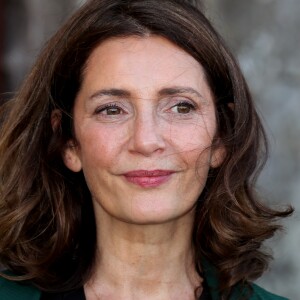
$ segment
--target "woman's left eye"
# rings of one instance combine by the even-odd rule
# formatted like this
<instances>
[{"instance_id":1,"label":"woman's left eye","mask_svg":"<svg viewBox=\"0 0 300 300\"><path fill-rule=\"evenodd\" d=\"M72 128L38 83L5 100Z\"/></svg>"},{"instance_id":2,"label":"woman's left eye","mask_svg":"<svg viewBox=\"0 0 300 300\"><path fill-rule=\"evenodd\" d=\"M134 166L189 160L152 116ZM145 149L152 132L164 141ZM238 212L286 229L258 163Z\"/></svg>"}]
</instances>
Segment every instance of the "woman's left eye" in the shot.
<instances>
[{"instance_id":1,"label":"woman's left eye","mask_svg":"<svg viewBox=\"0 0 300 300\"><path fill-rule=\"evenodd\" d=\"M195 106L192 104L188 102L181 102L171 107L171 111L176 113L183 114L187 114L194 110L195 110Z\"/></svg>"}]
</instances>

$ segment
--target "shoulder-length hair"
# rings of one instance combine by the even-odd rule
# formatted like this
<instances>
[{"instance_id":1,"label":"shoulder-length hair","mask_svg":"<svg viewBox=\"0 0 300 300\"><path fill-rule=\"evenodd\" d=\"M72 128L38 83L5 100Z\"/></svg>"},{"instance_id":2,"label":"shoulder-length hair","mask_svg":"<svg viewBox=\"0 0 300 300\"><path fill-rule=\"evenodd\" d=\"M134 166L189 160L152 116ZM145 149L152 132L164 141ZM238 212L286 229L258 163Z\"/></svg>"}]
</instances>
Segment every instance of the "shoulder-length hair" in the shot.
<instances>
[{"instance_id":1,"label":"shoulder-length hair","mask_svg":"<svg viewBox=\"0 0 300 300\"><path fill-rule=\"evenodd\" d=\"M260 202L254 192L254 182L266 155L266 137L240 68L221 38L200 10L183 0L92 0L83 5L47 43L18 93L2 110L6 115L2 117L0 144L0 263L15 273L18 280L30 280L41 289L50 291L67 290L81 285L88 279L94 260L96 243L95 236L95 223L90 194L82 173L73 173L64 166L61 155L69 140L73 138L72 109L75 97L81 85L83 69L92 50L104 40L115 37L159 35L171 41L195 58L204 68L207 80L214 96L217 117L218 135L215 143L222 143L226 150L226 156L221 166L210 170L205 190L197 201L193 237L195 253L195 266L201 273L201 259L206 259L214 263L219 273L221 295L225 298L229 295L234 285L241 282L246 283L260 276L267 267L269 256L260 250L262 242L273 235L280 227L274 221L291 213L292 209L281 212L270 209ZM60 124L53 129L51 125L51 113L58 108L61 112Z\"/></svg>"}]
</instances>

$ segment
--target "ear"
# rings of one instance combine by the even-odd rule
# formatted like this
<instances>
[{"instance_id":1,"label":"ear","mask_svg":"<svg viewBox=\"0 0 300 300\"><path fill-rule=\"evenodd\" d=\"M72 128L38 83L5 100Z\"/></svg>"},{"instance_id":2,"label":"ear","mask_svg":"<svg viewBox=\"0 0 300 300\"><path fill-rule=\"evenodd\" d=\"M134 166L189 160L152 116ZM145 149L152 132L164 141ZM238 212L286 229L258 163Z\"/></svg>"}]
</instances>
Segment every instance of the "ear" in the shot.
<instances>
[{"instance_id":1,"label":"ear","mask_svg":"<svg viewBox=\"0 0 300 300\"><path fill-rule=\"evenodd\" d=\"M226 150L224 145L220 141L220 144L215 146L212 150L211 160L210 163L210 167L212 168L216 168L220 167L224 160L226 155Z\"/></svg>"},{"instance_id":2,"label":"ear","mask_svg":"<svg viewBox=\"0 0 300 300\"><path fill-rule=\"evenodd\" d=\"M82 165L79 152L78 147L74 141L73 140L69 140L71 141L68 141L66 146L64 150L63 151L62 156L65 166L69 169L74 172L80 172L82 168Z\"/></svg>"},{"instance_id":3,"label":"ear","mask_svg":"<svg viewBox=\"0 0 300 300\"><path fill-rule=\"evenodd\" d=\"M233 111L234 111L235 107L234 103L232 102L230 102L226 105Z\"/></svg>"},{"instance_id":4,"label":"ear","mask_svg":"<svg viewBox=\"0 0 300 300\"><path fill-rule=\"evenodd\" d=\"M51 125L53 132L56 132L61 126L62 112L58 109L56 109L51 112Z\"/></svg>"},{"instance_id":5,"label":"ear","mask_svg":"<svg viewBox=\"0 0 300 300\"><path fill-rule=\"evenodd\" d=\"M74 140L69 140L66 145L63 151L62 156L65 166L69 169L74 172L78 172L82 170L81 162L78 151L78 148ZM58 109L54 109L51 113L51 125L53 132L55 132L61 128L61 126L62 112Z\"/></svg>"}]
</instances>

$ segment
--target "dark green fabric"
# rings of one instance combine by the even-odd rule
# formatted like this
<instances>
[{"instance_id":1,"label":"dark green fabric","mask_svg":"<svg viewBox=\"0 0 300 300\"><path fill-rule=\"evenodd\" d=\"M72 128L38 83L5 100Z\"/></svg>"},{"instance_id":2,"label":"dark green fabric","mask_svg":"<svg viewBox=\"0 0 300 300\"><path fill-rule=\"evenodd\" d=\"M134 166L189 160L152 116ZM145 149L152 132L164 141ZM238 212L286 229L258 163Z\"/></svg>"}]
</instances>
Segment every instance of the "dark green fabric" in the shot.
<instances>
[{"instance_id":1,"label":"dark green fabric","mask_svg":"<svg viewBox=\"0 0 300 300\"><path fill-rule=\"evenodd\" d=\"M10 281L0 277L0 299L3 300L39 300L40 298L41 292L30 284L22 284L14 281Z\"/></svg>"},{"instance_id":2,"label":"dark green fabric","mask_svg":"<svg viewBox=\"0 0 300 300\"><path fill-rule=\"evenodd\" d=\"M16 282L10 281L0 277L0 300L40 300L41 293L38 289L31 285L27 284L27 285ZM217 273L215 269L211 264L204 260L202 263L204 275L211 294L212 300L218 300L220 299L218 290L219 284L217 277ZM251 284L253 292L251 296L248 300L287 300L287 298L281 297L268 292L255 284ZM248 290L240 285L235 287L233 294L230 298L230 300L244 300L245 295L247 295Z\"/></svg>"},{"instance_id":3,"label":"dark green fabric","mask_svg":"<svg viewBox=\"0 0 300 300\"><path fill-rule=\"evenodd\" d=\"M243 299L252 300L287 300L289 299L279 296L275 295L265 290L257 285L252 283L250 286L252 287L252 292L250 298L244 298L249 294L250 290L238 284L234 289L233 293L230 298L230 300L245 300ZM214 267L207 261L203 259L202 264L203 272L211 293L212 300L219 300L220 298L218 290L219 286L219 282L217 277L217 273Z\"/></svg>"}]
</instances>

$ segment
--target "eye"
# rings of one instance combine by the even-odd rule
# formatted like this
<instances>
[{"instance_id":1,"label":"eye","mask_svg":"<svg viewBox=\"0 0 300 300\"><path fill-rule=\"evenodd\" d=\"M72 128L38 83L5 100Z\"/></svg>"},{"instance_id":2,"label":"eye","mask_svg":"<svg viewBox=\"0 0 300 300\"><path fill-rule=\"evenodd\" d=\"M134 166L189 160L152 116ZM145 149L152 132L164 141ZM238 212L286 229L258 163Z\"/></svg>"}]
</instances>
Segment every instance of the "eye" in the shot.
<instances>
[{"instance_id":1,"label":"eye","mask_svg":"<svg viewBox=\"0 0 300 300\"><path fill-rule=\"evenodd\" d=\"M194 105L188 102L184 101L185 102L181 102L175 105L171 108L171 111L176 113L183 114L187 114L191 112L192 110L196 110L195 109Z\"/></svg>"},{"instance_id":2,"label":"eye","mask_svg":"<svg viewBox=\"0 0 300 300\"><path fill-rule=\"evenodd\" d=\"M97 109L96 109L95 113L97 114L112 115L118 115L124 113L123 109L118 106L115 104L111 104L107 105L103 106L105 107L101 107Z\"/></svg>"}]
</instances>

